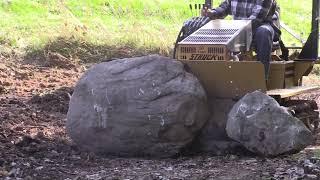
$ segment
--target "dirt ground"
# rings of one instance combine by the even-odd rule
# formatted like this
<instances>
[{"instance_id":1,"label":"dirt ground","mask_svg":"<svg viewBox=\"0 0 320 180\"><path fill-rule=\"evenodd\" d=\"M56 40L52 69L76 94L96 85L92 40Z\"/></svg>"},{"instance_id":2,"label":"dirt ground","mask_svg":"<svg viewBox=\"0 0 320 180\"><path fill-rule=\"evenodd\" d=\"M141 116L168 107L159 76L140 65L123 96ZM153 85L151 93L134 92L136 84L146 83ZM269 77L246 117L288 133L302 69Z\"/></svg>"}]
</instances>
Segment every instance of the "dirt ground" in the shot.
<instances>
[{"instance_id":1,"label":"dirt ground","mask_svg":"<svg viewBox=\"0 0 320 180\"><path fill-rule=\"evenodd\" d=\"M271 159L245 155L212 156L200 155L189 157L180 157L172 159L129 159L105 157L98 157L90 153L80 152L67 136L65 129L66 115L68 108L68 103L73 87L86 68L79 66L69 66L62 68L47 67L35 65L28 65L18 61L14 62L0 59L0 179L130 179L234 179L289 179L310 178L317 179L317 172L310 172L306 178L306 163L315 164L319 162L320 152L320 141L300 153ZM320 106L320 90L309 94L305 94L304 97L317 100ZM320 80L315 79L309 80L310 84L319 83Z\"/></svg>"}]
</instances>

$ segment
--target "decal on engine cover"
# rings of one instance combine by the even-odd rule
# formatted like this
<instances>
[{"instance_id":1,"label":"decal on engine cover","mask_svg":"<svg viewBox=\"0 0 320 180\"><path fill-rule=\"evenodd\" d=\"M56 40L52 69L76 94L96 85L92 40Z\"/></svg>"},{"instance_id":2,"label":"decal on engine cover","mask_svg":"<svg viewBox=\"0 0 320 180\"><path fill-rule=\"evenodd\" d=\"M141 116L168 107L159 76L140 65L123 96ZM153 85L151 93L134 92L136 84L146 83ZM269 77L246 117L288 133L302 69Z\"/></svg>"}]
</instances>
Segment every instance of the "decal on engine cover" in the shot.
<instances>
[{"instance_id":1,"label":"decal on engine cover","mask_svg":"<svg viewBox=\"0 0 320 180\"><path fill-rule=\"evenodd\" d=\"M217 57L217 55L207 54L191 54L191 56L189 60L217 60L218 55Z\"/></svg>"}]
</instances>

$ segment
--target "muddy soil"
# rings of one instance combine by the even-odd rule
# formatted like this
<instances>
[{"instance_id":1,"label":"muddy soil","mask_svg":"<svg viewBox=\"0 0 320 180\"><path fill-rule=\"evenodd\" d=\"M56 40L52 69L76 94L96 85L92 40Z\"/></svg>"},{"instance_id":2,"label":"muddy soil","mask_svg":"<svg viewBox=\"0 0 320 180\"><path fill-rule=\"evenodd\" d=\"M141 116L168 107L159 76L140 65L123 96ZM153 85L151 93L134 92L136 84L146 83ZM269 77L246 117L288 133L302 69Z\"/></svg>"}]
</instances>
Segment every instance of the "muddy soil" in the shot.
<instances>
[{"instance_id":1,"label":"muddy soil","mask_svg":"<svg viewBox=\"0 0 320 180\"><path fill-rule=\"evenodd\" d=\"M0 179L129 179L247 179L279 179L318 178L316 170L306 173L305 164L309 159L317 160L320 155L318 148L320 141L297 154L271 158L265 158L248 155L208 156L209 155L183 156L171 159L127 159L111 157L99 157L92 154L80 151L71 141L66 134L65 125L69 99L72 93L73 86L85 70L82 66L70 66L62 68L48 67L24 64L18 61L11 61L1 60L0 65ZM307 94L303 94L303 98L316 99L320 105L319 91Z\"/></svg>"}]
</instances>

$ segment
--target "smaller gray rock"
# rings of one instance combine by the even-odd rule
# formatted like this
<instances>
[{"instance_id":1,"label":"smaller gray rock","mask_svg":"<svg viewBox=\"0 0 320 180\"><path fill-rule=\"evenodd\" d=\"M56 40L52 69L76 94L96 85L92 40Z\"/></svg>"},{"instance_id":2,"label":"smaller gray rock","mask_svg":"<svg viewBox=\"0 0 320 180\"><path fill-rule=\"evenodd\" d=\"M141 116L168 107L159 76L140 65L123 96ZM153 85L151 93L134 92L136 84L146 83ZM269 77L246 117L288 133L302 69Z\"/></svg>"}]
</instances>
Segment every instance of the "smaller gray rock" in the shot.
<instances>
[{"instance_id":1,"label":"smaller gray rock","mask_svg":"<svg viewBox=\"0 0 320 180\"><path fill-rule=\"evenodd\" d=\"M314 178L314 180L318 179L318 176L316 175L311 174L307 174L306 176L305 174L305 179L308 180L313 180Z\"/></svg>"},{"instance_id":2,"label":"smaller gray rock","mask_svg":"<svg viewBox=\"0 0 320 180\"><path fill-rule=\"evenodd\" d=\"M278 174L278 178L275 179L288 179L289 176L291 180L292 179L304 179L305 177L305 173L303 168L296 166L295 166L285 171L277 171L277 169L275 175Z\"/></svg>"},{"instance_id":3,"label":"smaller gray rock","mask_svg":"<svg viewBox=\"0 0 320 180\"><path fill-rule=\"evenodd\" d=\"M303 123L303 122L291 115L285 107L281 107L276 100L259 91L255 91L246 95L234 105L228 116L228 122L227 120L226 130L229 137L239 142L249 150L255 153L266 156L274 156L286 153L297 152L303 149L313 142L312 134Z\"/></svg>"}]
</instances>

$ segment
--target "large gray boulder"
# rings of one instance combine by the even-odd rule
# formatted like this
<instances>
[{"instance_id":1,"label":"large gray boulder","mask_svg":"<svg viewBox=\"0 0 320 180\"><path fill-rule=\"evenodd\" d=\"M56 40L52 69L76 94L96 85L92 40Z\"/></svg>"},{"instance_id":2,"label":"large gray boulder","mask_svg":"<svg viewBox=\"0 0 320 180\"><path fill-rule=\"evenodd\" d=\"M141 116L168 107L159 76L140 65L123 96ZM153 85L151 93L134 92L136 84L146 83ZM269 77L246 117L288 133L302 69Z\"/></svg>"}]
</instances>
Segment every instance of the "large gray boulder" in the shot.
<instances>
[{"instance_id":1,"label":"large gray boulder","mask_svg":"<svg viewBox=\"0 0 320 180\"><path fill-rule=\"evenodd\" d=\"M290 114L285 107L281 107L276 100L259 91L255 91L246 95L234 105L228 116L228 122L227 120L226 130L229 137L239 142L249 150L255 153L265 156L274 156L286 153L297 152L303 149L312 143L313 139L312 134L307 128L304 123Z\"/></svg>"},{"instance_id":2,"label":"large gray boulder","mask_svg":"<svg viewBox=\"0 0 320 180\"><path fill-rule=\"evenodd\" d=\"M191 74L185 71L181 62L154 55L150 56L116 60L95 65L88 70L77 83L70 101L67 117L67 131L73 141L81 147L87 150L98 153L120 156L139 156L168 157L176 155L183 148L191 142L207 120L208 116L208 110L205 92L198 80Z\"/></svg>"}]
</instances>

